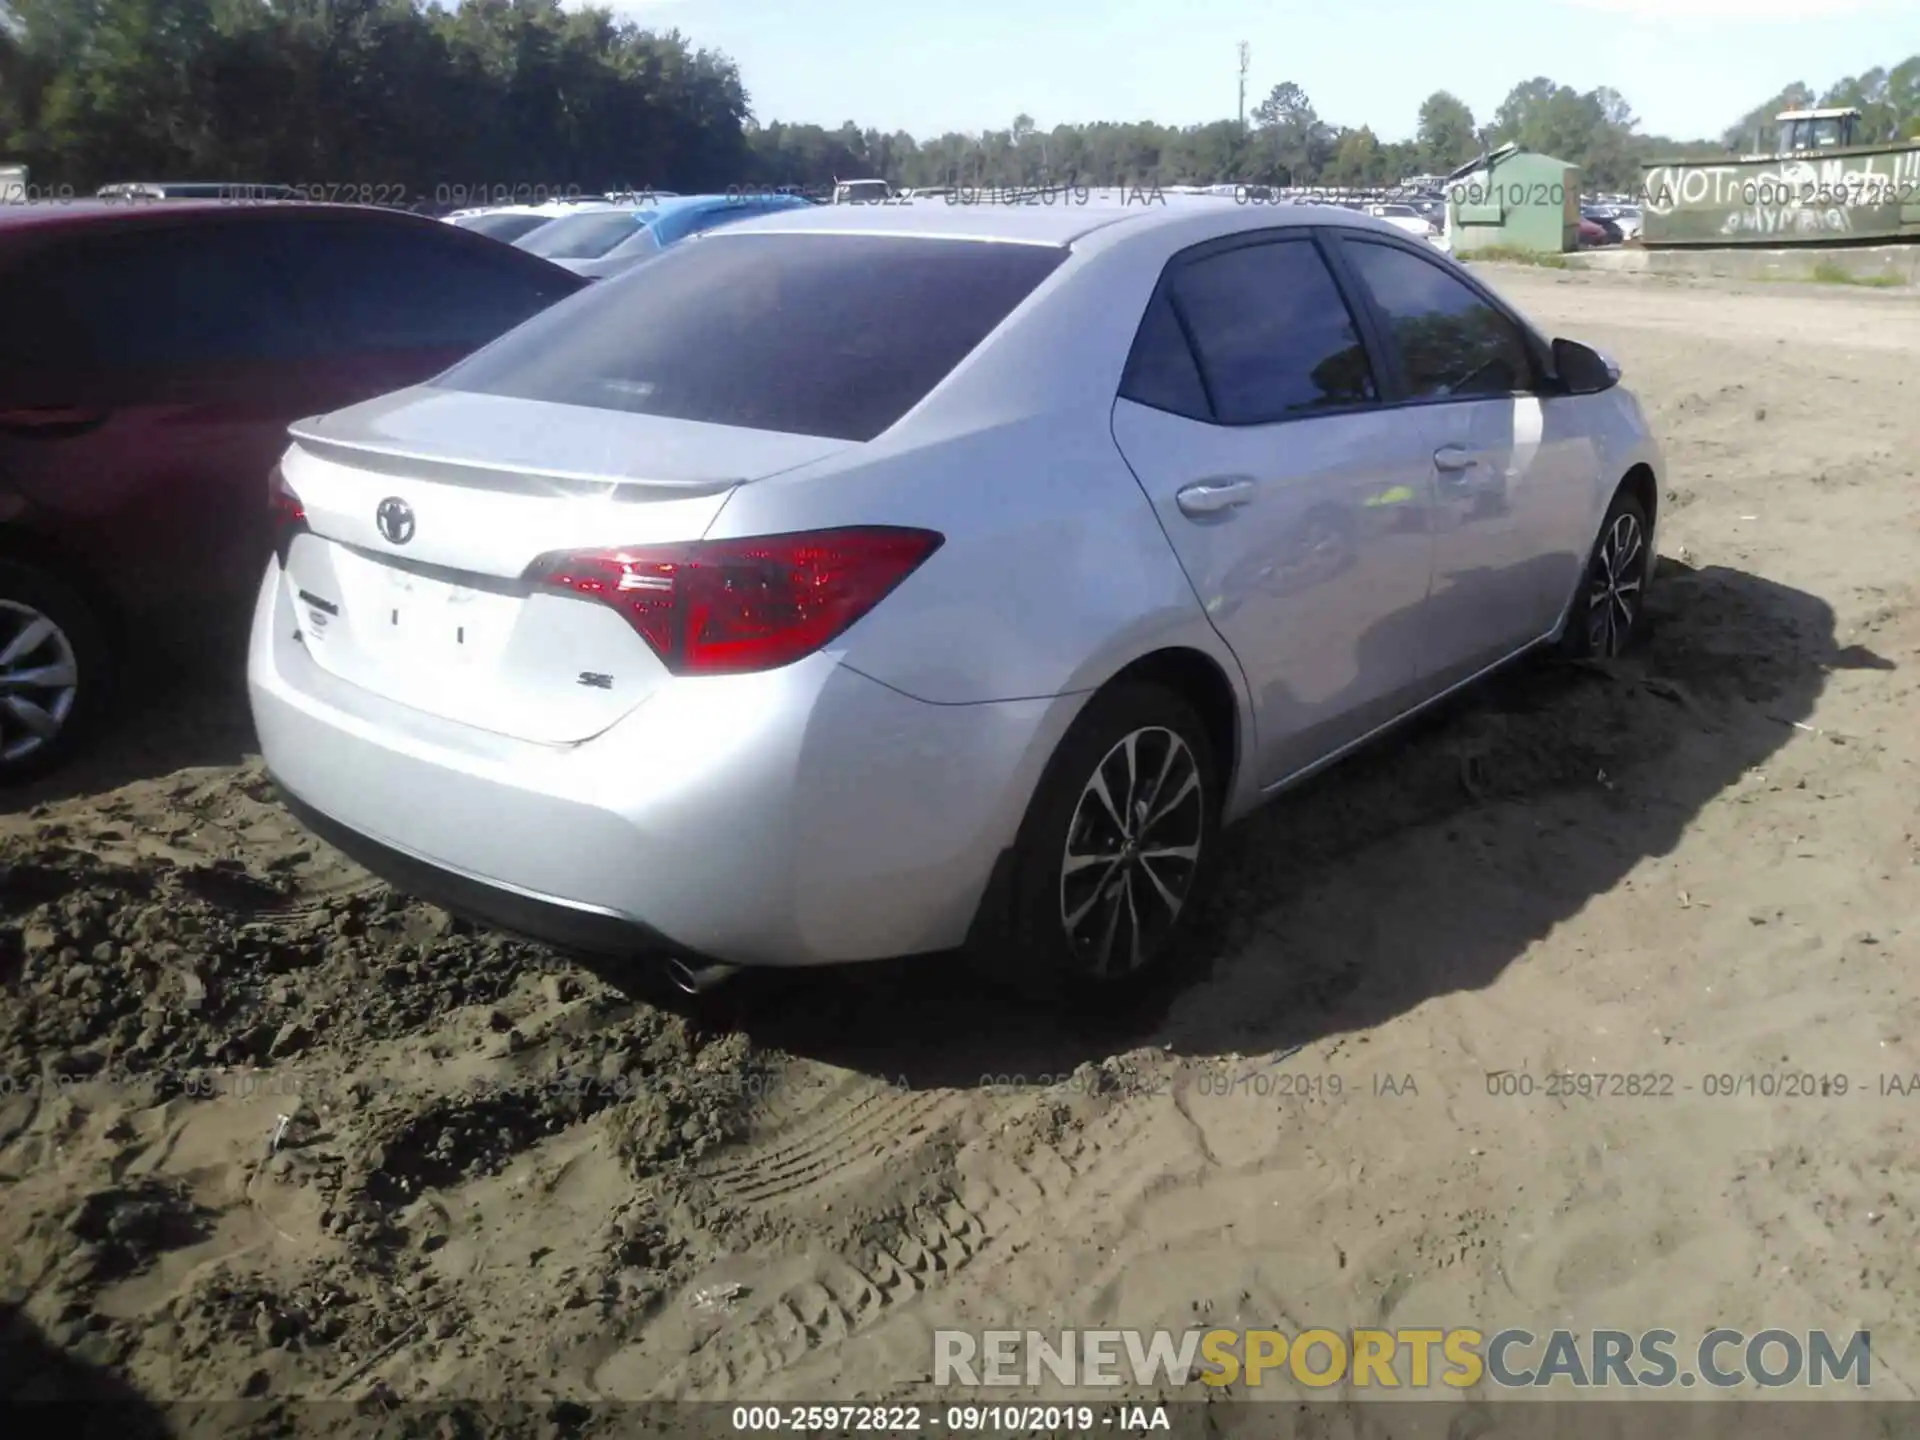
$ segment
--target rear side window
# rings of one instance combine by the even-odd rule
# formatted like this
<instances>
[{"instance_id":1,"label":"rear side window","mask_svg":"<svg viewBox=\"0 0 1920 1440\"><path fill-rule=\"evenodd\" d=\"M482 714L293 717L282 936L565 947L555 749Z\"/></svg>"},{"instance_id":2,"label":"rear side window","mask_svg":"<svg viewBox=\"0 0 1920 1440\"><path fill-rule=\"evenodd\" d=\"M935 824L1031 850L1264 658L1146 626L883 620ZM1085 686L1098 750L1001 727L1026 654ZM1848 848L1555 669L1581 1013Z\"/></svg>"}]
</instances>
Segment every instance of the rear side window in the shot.
<instances>
[{"instance_id":1,"label":"rear side window","mask_svg":"<svg viewBox=\"0 0 1920 1440\"><path fill-rule=\"evenodd\" d=\"M447 372L433 383L451 389L856 441L869 440L889 427L933 389L1068 256L1063 247L872 235L730 233L724 226L699 243L676 246L628 274L595 287L591 304L563 306Z\"/></svg>"},{"instance_id":2,"label":"rear side window","mask_svg":"<svg viewBox=\"0 0 1920 1440\"><path fill-rule=\"evenodd\" d=\"M341 350L370 353L421 350L470 350L480 347L579 287L566 273L532 263L506 247L495 248L464 237L437 223L359 222L330 217L274 222L271 250L313 324L323 325Z\"/></svg>"},{"instance_id":3,"label":"rear side window","mask_svg":"<svg viewBox=\"0 0 1920 1440\"><path fill-rule=\"evenodd\" d=\"M1212 410L1195 358L1168 293L1164 288L1155 294L1137 334L1120 390L1122 398L1193 419L1211 420Z\"/></svg>"},{"instance_id":4,"label":"rear side window","mask_svg":"<svg viewBox=\"0 0 1920 1440\"><path fill-rule=\"evenodd\" d=\"M1358 329L1319 250L1308 238L1245 245L1190 261L1174 272L1173 299L1191 331L1217 420L1226 424L1263 423L1376 400L1378 391Z\"/></svg>"},{"instance_id":5,"label":"rear side window","mask_svg":"<svg viewBox=\"0 0 1920 1440\"><path fill-rule=\"evenodd\" d=\"M37 362L51 367L122 373L287 359L312 352L316 340L297 322L280 275L253 226L230 223L205 223L63 236L25 260L8 287L22 307L6 316L5 328L16 337L32 337ZM26 358L5 354L10 363Z\"/></svg>"},{"instance_id":6,"label":"rear side window","mask_svg":"<svg viewBox=\"0 0 1920 1440\"><path fill-rule=\"evenodd\" d=\"M1394 246L1352 239L1343 242L1344 251L1385 317L1403 362L1411 398L1431 398L1500 396L1533 388L1534 376L1529 350L1517 327L1471 288L1437 264Z\"/></svg>"},{"instance_id":7,"label":"rear side window","mask_svg":"<svg viewBox=\"0 0 1920 1440\"><path fill-rule=\"evenodd\" d=\"M32 366L44 364L48 336L55 332L51 329L50 304L37 288L30 288L28 282L32 272L26 267L15 262L13 255L0 248L0 385L17 384L20 376Z\"/></svg>"}]
</instances>

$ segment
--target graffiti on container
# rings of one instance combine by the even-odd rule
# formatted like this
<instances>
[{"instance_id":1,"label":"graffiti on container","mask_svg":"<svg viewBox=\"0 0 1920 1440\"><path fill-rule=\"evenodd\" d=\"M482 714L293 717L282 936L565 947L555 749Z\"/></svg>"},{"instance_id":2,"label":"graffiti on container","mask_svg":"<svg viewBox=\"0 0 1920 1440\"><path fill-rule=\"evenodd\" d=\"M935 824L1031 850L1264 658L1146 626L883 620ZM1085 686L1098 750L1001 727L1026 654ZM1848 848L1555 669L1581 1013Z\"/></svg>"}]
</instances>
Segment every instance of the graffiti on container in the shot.
<instances>
[{"instance_id":1,"label":"graffiti on container","mask_svg":"<svg viewBox=\"0 0 1920 1440\"><path fill-rule=\"evenodd\" d=\"M1816 236L1846 236L1852 229L1849 211L1840 207L1829 207L1823 210L1790 205L1756 205L1730 211L1720 225L1720 233L1727 236L1764 235L1805 237Z\"/></svg>"},{"instance_id":2,"label":"graffiti on container","mask_svg":"<svg viewBox=\"0 0 1920 1440\"><path fill-rule=\"evenodd\" d=\"M1811 152L1700 163L1659 163L1643 170L1644 242L1650 245L1683 244L1738 245L1900 239L1920 236L1920 145L1909 142L1881 148L1858 148L1826 153Z\"/></svg>"},{"instance_id":3,"label":"graffiti on container","mask_svg":"<svg viewBox=\"0 0 1920 1440\"><path fill-rule=\"evenodd\" d=\"M1851 208L1909 204L1920 201L1920 147L1896 152L1818 160L1784 158L1762 164L1684 165L1655 166L1646 171L1644 202L1653 215L1665 215L1684 210L1720 210L1730 212L1724 233L1843 233L1851 227L1845 212Z\"/></svg>"}]
</instances>

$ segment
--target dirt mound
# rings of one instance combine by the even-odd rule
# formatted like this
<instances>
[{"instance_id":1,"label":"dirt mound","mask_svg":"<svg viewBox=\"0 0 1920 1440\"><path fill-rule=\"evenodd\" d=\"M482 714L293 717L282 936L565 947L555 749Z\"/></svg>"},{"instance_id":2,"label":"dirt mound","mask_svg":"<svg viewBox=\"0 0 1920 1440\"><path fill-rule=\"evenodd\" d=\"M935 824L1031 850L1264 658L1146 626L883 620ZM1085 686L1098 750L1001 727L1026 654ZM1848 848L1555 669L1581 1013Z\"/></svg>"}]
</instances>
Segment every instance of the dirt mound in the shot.
<instances>
[{"instance_id":1,"label":"dirt mound","mask_svg":"<svg viewBox=\"0 0 1920 1440\"><path fill-rule=\"evenodd\" d=\"M214 824L141 833L124 793L0 837L0 1143L20 1168L4 1207L9 1284L56 1339L139 1375L158 1394L254 1394L356 1383L355 1370L403 1337L432 1351L487 1328L485 1290L450 1283L477 1243L472 1212L449 1197L490 1183L522 1196L555 1182L542 1147L583 1145L596 1156L583 1186L591 1245L576 1246L564 1221L540 1245L538 1207L524 1215L526 1260L505 1291L522 1307L531 1281L553 1315L590 1306L643 1317L679 1283L704 1228L675 1178L744 1128L759 1087L742 1079L776 1063L737 1034L713 1033L535 945L485 933L385 889L276 821L270 790L245 771L170 787L169 805L197 806ZM569 1262L533 1276L524 1269L563 1247ZM271 843L245 843L264 824Z\"/></svg>"}]
</instances>

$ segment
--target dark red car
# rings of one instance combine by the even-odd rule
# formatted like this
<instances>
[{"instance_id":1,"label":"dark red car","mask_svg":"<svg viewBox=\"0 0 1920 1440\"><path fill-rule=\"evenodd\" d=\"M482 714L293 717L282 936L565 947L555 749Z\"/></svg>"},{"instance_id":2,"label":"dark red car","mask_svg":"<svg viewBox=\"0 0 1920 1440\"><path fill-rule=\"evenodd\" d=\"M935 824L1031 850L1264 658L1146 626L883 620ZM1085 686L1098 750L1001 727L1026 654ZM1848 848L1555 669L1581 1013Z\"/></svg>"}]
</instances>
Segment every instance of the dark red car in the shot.
<instances>
[{"instance_id":1,"label":"dark red car","mask_svg":"<svg viewBox=\"0 0 1920 1440\"><path fill-rule=\"evenodd\" d=\"M0 782L47 768L106 707L119 661L177 637L204 651L214 637L241 631L269 549L268 476L285 448L288 423L421 381L587 283L547 261L444 223L390 210L316 204L165 201L0 206Z\"/></svg>"}]
</instances>

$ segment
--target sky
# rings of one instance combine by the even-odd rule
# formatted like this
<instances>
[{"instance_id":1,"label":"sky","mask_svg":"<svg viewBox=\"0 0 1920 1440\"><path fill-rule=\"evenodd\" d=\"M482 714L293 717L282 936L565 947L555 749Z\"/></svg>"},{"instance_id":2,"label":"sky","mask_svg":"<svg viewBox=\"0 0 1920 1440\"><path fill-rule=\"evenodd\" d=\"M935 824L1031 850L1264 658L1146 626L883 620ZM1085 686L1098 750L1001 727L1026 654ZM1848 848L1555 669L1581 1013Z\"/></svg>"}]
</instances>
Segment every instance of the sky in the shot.
<instances>
[{"instance_id":1,"label":"sky","mask_svg":"<svg viewBox=\"0 0 1920 1440\"><path fill-rule=\"evenodd\" d=\"M1583 91L1605 84L1623 92L1647 132L1681 139L1714 136L1797 79L1816 87L1920 53L1920 0L1371 0L948 0L597 0L655 29L678 28L697 46L722 50L738 63L756 118L837 127L842 121L918 136L1006 128L1017 114L1030 114L1040 126L1100 120L1147 120L1183 126L1237 114L1237 42L1249 42L1248 109L1282 80L1301 84L1325 121L1348 126L1370 125L1386 141L1412 137L1421 100L1437 89L1451 90L1486 121L1514 84L1540 74Z\"/></svg>"}]
</instances>

